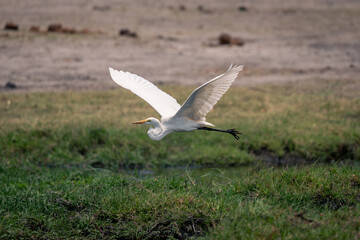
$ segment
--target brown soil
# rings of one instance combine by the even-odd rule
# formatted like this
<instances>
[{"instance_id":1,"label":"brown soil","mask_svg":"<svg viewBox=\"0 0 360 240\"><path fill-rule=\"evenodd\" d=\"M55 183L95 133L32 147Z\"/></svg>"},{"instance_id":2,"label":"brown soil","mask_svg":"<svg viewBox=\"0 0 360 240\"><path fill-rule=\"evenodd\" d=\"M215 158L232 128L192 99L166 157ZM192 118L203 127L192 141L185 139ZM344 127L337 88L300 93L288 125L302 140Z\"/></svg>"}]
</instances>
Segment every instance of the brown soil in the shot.
<instances>
[{"instance_id":1,"label":"brown soil","mask_svg":"<svg viewBox=\"0 0 360 240\"><path fill-rule=\"evenodd\" d=\"M56 1L28 0L24 1L0 1L0 92L9 92L97 89L107 89L116 87L109 77L108 66L138 74L156 83L170 83L198 85L221 73L232 63L246 65L236 84L241 85L253 85L270 82L277 83L310 79L314 81L321 78L352 79L360 81L360 2L356 0L297 0L288 1L276 0L240 1L230 0L226 1L206 0L197 1L187 0L182 2L165 0L154 1L146 0L137 1L127 0L122 1L106 0L100 2L80 0L74 1ZM217 44L219 36L224 33L243 41L242 46L232 44L224 45ZM47 32L48 27L52 24L58 24L72 31ZM16 32L3 29L7 22L12 22L20 27ZM121 29L127 29L138 36L118 35ZM8 82L15 84L17 88L4 88ZM31 27L36 26L40 29L30 31Z\"/></svg>"}]
</instances>

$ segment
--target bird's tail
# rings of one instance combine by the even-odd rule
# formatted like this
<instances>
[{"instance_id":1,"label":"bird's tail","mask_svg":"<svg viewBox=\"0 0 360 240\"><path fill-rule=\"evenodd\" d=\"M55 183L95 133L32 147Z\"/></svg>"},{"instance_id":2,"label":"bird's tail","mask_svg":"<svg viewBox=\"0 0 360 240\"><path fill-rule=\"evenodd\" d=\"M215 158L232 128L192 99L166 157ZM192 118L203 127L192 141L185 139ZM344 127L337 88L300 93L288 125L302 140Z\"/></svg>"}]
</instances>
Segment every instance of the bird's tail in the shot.
<instances>
[{"instance_id":1,"label":"bird's tail","mask_svg":"<svg viewBox=\"0 0 360 240\"><path fill-rule=\"evenodd\" d=\"M209 126L214 127L216 126L211 123L205 121L204 124L205 122L205 126Z\"/></svg>"}]
</instances>

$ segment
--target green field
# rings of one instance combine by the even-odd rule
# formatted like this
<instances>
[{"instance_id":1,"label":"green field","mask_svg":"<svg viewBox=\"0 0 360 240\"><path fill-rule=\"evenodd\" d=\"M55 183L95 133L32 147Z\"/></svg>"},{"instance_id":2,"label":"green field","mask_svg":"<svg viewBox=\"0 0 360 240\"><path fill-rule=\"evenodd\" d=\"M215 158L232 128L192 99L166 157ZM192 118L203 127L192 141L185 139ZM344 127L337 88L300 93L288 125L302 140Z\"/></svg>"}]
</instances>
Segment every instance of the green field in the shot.
<instances>
[{"instance_id":1,"label":"green field","mask_svg":"<svg viewBox=\"0 0 360 240\"><path fill-rule=\"evenodd\" d=\"M157 113L133 94L120 89L106 91L0 94L0 238L62 239L67 238L82 239L177 239L194 238L217 239L274 239L278 238L309 239L352 239L360 236L360 106L359 83L351 80L318 80L280 85L266 85L254 87L232 87L208 115L207 120L222 129L235 128L243 133L239 142L227 134L201 131L171 134L159 142L150 140L146 133L147 127L131 125L134 121L152 116L158 117ZM163 90L167 91L182 103L191 92L193 87L164 86ZM279 163L287 165L282 167L273 167ZM265 161L272 163L270 168Z\"/></svg>"}]
</instances>

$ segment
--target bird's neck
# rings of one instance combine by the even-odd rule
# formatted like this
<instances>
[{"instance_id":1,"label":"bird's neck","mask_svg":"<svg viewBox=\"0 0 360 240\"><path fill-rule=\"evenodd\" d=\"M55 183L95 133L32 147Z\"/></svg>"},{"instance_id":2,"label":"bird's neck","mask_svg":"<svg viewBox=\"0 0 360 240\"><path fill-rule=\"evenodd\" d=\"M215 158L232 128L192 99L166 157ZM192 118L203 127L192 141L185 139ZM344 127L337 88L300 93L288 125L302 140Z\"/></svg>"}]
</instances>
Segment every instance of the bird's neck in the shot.
<instances>
[{"instance_id":1,"label":"bird's neck","mask_svg":"<svg viewBox=\"0 0 360 240\"><path fill-rule=\"evenodd\" d=\"M154 126L155 127L150 127L147 133L149 137L153 140L161 140L163 138L167 135L166 130L164 126L159 120L155 119L152 123Z\"/></svg>"}]
</instances>

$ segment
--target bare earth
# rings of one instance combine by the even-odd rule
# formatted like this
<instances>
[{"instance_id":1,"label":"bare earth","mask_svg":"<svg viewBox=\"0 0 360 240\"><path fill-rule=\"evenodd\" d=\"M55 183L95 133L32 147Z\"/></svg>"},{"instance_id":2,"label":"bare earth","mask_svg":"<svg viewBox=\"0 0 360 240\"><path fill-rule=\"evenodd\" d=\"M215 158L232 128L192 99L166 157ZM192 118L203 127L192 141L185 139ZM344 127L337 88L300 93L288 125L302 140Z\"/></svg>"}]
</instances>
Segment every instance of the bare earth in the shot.
<instances>
[{"instance_id":1,"label":"bare earth","mask_svg":"<svg viewBox=\"0 0 360 240\"><path fill-rule=\"evenodd\" d=\"M235 84L242 85L254 85L262 83L278 83L292 81L326 79L350 79L360 82L360 0L248 0L242 1L228 0L224 1L210 0L195 1L145 0L138 1L128 0L119 1L111 0L96 1L80 0L74 1L40 0L0 1L0 92L52 91L63 90L108 89L116 87L109 77L108 66L132 72L158 84L167 83L197 85L210 79L225 71L231 63L245 65L245 69ZM87 29L91 33L83 34L47 33L29 32L30 26L39 26L42 32L52 23L58 23L65 27L74 28L78 30ZM217 46L218 37L223 32L244 40L244 46ZM137 33L137 38L118 35L121 28L127 28ZM19 25L19 31L8 31L3 28L9 20ZM7 81L16 84L16 89L5 88ZM238 10L240 6L246 7L243 11Z\"/></svg>"}]
</instances>

